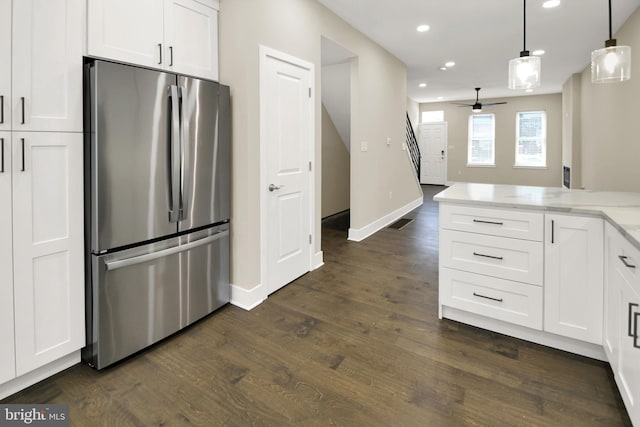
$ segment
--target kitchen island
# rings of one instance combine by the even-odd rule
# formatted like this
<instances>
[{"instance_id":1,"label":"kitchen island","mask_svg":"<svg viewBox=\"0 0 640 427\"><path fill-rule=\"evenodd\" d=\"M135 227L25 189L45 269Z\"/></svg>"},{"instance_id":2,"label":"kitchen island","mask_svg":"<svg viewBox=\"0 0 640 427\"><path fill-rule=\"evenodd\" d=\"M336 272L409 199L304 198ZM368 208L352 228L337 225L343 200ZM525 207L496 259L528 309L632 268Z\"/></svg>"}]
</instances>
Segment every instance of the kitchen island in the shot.
<instances>
[{"instance_id":1,"label":"kitchen island","mask_svg":"<svg viewBox=\"0 0 640 427\"><path fill-rule=\"evenodd\" d=\"M640 193L575 190L556 188L468 183L457 183L433 197L439 204L439 316L559 349L609 362L629 414L635 425L640 424L640 280Z\"/></svg>"}]
</instances>

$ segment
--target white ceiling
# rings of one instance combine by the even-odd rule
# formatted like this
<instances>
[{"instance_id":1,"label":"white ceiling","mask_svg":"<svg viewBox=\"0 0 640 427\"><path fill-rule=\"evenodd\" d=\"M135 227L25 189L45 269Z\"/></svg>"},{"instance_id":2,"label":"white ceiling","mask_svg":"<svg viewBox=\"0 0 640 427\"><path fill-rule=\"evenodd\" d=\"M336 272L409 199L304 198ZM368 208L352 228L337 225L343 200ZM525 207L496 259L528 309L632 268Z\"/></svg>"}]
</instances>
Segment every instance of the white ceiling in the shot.
<instances>
[{"instance_id":1,"label":"white ceiling","mask_svg":"<svg viewBox=\"0 0 640 427\"><path fill-rule=\"evenodd\" d=\"M523 2L518 0L317 0L347 22L393 54L407 65L408 96L418 102L468 100L475 97L474 87L482 87L481 99L527 95L521 91L514 91L507 88L508 61L518 56L523 47ZM528 0L527 5L527 17L526 46L528 50L544 49L546 53L542 57L542 85L533 94L560 92L563 82L573 73L582 71L589 64L591 51L604 46L604 42L608 37L608 0L561 0L560 6L552 9L542 9L543 0ZM614 34L640 4L640 0L612 0ZM455 61L456 65L445 72L438 69L447 61ZM428 24L431 30L420 34L415 30L419 24ZM417 87L420 82L428 83L426 88Z\"/></svg>"}]
</instances>

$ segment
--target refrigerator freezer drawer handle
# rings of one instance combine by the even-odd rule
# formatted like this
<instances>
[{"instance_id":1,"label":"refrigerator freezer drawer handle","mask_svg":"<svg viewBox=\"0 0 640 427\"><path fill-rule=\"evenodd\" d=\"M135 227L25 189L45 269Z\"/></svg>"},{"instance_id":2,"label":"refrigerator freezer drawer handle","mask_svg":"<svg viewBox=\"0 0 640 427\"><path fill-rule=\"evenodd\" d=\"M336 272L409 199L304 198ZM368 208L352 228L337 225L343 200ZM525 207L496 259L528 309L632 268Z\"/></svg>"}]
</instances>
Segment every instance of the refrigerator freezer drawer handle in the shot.
<instances>
[{"instance_id":1,"label":"refrigerator freezer drawer handle","mask_svg":"<svg viewBox=\"0 0 640 427\"><path fill-rule=\"evenodd\" d=\"M194 248L208 244L228 235L230 231L226 230L196 241L155 252L139 256L124 259L105 262L106 270L110 271L134 265L172 255L178 253L190 250Z\"/></svg>"}]
</instances>

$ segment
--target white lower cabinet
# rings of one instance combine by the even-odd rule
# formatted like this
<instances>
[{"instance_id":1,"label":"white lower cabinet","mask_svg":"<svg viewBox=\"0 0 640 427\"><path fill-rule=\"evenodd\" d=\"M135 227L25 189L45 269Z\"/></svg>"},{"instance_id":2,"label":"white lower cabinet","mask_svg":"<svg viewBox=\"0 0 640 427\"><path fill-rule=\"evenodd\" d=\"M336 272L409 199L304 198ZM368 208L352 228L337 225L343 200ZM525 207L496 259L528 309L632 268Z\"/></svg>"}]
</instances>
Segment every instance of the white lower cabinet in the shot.
<instances>
[{"instance_id":1,"label":"white lower cabinet","mask_svg":"<svg viewBox=\"0 0 640 427\"><path fill-rule=\"evenodd\" d=\"M15 355L14 332L13 297L12 230L11 182L11 132L0 132L0 344L0 384L15 377Z\"/></svg>"},{"instance_id":2,"label":"white lower cabinet","mask_svg":"<svg viewBox=\"0 0 640 427\"><path fill-rule=\"evenodd\" d=\"M607 224L606 230L607 252L607 273L606 278L607 294L605 312L605 335L604 340L605 350L613 371L615 379L633 425L640 426L640 270L640 251L634 247L612 226Z\"/></svg>"},{"instance_id":3,"label":"white lower cabinet","mask_svg":"<svg viewBox=\"0 0 640 427\"><path fill-rule=\"evenodd\" d=\"M3 343L0 350L0 383L25 374L76 351L84 346L83 193L82 162L83 135L79 133L29 132L8 132L1 135L4 140L4 158L6 174L0 174L0 227L5 227L0 245L1 281L0 335ZM12 228L6 228L6 224L12 224Z\"/></svg>"},{"instance_id":4,"label":"white lower cabinet","mask_svg":"<svg viewBox=\"0 0 640 427\"><path fill-rule=\"evenodd\" d=\"M603 243L603 220L599 218L552 214L545 214L545 250L544 311L544 330L553 333L567 337L600 345L602 344L603 310L603 270L604 266Z\"/></svg>"}]
</instances>

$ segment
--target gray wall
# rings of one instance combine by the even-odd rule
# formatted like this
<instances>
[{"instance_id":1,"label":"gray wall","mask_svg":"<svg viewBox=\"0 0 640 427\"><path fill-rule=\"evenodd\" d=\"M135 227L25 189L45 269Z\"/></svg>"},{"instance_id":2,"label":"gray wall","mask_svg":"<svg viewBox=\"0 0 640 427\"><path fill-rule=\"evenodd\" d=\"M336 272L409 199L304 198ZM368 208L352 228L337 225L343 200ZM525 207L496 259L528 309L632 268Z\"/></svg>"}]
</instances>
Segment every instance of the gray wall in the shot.
<instances>
[{"instance_id":1,"label":"gray wall","mask_svg":"<svg viewBox=\"0 0 640 427\"><path fill-rule=\"evenodd\" d=\"M249 289L261 284L260 257L260 211L259 64L259 46L264 45L315 64L316 105L315 136L315 214L314 234L320 237L322 153L321 134L321 37L325 36L354 53L358 57L353 61L351 79L351 141L354 146L351 157L351 227L362 228L421 197L406 154L403 150L406 98L406 65L339 18L315 0L221 0L220 5L220 81L231 86L233 123L232 206L232 283L238 287ZM368 141L368 152L358 151L361 141ZM320 238L314 242L314 253L320 252ZM386 146L387 137L391 137L392 145Z\"/></svg>"},{"instance_id":2,"label":"gray wall","mask_svg":"<svg viewBox=\"0 0 640 427\"><path fill-rule=\"evenodd\" d=\"M444 110L444 119L448 124L447 182L471 182L505 184L544 186L561 186L562 138L562 94L557 94L520 97L510 97L502 99L482 99L481 102L487 102L507 100L508 104L485 108L483 113L494 113L496 122L495 147L495 167L467 167L468 129L468 122L471 111L471 107L461 107L448 103L424 103L420 105L420 111ZM516 112L532 110L544 110L547 114L547 169L514 168L515 156ZM471 99L468 103L473 103L476 99Z\"/></svg>"},{"instance_id":3,"label":"gray wall","mask_svg":"<svg viewBox=\"0 0 640 427\"><path fill-rule=\"evenodd\" d=\"M581 148L581 184L588 189L640 192L640 16L640 7L631 16L615 36L619 45L627 45L632 47L632 62L631 81L606 84L591 84L590 67L586 68L582 74L581 83L580 120Z\"/></svg>"},{"instance_id":4,"label":"gray wall","mask_svg":"<svg viewBox=\"0 0 640 427\"><path fill-rule=\"evenodd\" d=\"M322 110L322 205L321 214L323 218L343 211L349 209L350 197L350 155L345 146L332 120L325 107L323 105Z\"/></svg>"}]
</instances>

